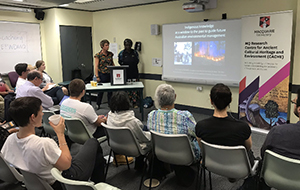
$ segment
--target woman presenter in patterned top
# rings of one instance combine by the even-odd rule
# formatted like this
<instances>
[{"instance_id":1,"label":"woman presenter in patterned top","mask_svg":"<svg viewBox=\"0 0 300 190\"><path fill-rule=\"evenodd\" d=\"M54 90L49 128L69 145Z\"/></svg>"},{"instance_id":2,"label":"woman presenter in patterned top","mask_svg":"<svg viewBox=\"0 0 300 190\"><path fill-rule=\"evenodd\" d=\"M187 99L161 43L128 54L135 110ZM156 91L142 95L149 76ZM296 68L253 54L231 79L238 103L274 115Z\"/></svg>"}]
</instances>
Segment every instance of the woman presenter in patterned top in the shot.
<instances>
[{"instance_id":1,"label":"woman presenter in patterned top","mask_svg":"<svg viewBox=\"0 0 300 190\"><path fill-rule=\"evenodd\" d=\"M95 72L94 72L98 82L105 83L110 82L110 70L106 67L109 66L114 66L113 57L114 54L112 52L108 51L109 47L109 41L105 39L100 42L100 46L102 49L101 51L94 56L95 60L94 67L95 65ZM100 108L100 107L103 95L103 92L99 92L98 95L97 100L97 104L99 110ZM109 91L107 94L108 103L109 102L112 95L111 91L110 93Z\"/></svg>"}]
</instances>

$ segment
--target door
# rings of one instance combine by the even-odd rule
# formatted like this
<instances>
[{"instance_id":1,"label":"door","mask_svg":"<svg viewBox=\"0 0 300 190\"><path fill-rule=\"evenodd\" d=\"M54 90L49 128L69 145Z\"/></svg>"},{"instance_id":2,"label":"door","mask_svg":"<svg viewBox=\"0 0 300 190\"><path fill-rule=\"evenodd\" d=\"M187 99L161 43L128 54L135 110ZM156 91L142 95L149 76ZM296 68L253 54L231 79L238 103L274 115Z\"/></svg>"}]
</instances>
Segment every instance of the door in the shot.
<instances>
[{"instance_id":1,"label":"door","mask_svg":"<svg viewBox=\"0 0 300 190\"><path fill-rule=\"evenodd\" d=\"M81 76L80 78L84 80L88 77L93 73L93 65L92 44L91 27L67 26L60 25L60 30L61 52L62 59L63 81L71 81L74 77L75 72L78 77L78 72L81 72Z\"/></svg>"}]
</instances>

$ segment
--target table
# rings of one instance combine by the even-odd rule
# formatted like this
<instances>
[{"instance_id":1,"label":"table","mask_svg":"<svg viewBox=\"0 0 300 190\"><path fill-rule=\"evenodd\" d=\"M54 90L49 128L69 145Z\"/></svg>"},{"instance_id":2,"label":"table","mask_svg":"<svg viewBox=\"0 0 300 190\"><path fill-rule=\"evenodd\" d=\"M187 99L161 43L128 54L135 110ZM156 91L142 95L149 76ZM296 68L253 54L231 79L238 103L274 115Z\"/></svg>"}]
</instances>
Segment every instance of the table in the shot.
<instances>
[{"instance_id":1,"label":"table","mask_svg":"<svg viewBox=\"0 0 300 190\"><path fill-rule=\"evenodd\" d=\"M97 87L92 87L90 83L86 84L86 93L88 93L89 97L89 102L91 105L91 93L105 92L118 91L122 90L127 91L138 91L140 94L140 112L142 117L142 121L144 121L144 117L143 100L143 92L144 86L142 82L132 82L131 84L123 85L112 85L109 83L102 83L102 85L98 85Z\"/></svg>"}]
</instances>

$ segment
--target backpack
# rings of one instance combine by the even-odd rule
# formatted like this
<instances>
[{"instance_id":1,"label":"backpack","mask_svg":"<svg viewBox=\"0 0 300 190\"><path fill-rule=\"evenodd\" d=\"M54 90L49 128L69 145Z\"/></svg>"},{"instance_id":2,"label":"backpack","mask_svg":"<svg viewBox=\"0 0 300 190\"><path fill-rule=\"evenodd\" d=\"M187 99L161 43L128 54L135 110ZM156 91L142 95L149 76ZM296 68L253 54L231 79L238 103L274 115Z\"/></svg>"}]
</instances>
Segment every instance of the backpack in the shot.
<instances>
[{"instance_id":1,"label":"backpack","mask_svg":"<svg viewBox=\"0 0 300 190\"><path fill-rule=\"evenodd\" d=\"M143 104L144 108L148 108L152 107L154 102L153 103L153 99L149 96L147 96L147 97L143 99Z\"/></svg>"}]
</instances>

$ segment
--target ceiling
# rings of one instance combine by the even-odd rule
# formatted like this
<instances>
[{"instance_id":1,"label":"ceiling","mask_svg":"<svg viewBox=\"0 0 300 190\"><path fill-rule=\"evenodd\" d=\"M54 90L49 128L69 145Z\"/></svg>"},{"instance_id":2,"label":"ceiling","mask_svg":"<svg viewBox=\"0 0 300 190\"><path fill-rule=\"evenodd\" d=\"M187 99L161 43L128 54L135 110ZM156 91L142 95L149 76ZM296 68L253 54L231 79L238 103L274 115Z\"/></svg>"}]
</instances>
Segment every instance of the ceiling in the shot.
<instances>
[{"instance_id":1,"label":"ceiling","mask_svg":"<svg viewBox=\"0 0 300 190\"><path fill-rule=\"evenodd\" d=\"M9 6L23 8L28 8L33 9L38 8L42 9L57 8L63 8L75 10L92 11L90 12L112 9L121 8L125 7L138 6L149 4L152 4L165 2L172 1L177 1L175 0L76 0L78 1L72 0L19 0L0 0L0 5L1 7L5 6ZM63 4L68 4L68 6L60 6Z\"/></svg>"}]
</instances>

